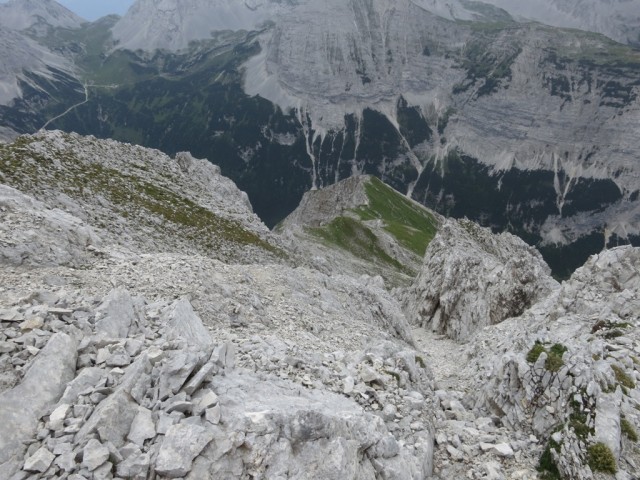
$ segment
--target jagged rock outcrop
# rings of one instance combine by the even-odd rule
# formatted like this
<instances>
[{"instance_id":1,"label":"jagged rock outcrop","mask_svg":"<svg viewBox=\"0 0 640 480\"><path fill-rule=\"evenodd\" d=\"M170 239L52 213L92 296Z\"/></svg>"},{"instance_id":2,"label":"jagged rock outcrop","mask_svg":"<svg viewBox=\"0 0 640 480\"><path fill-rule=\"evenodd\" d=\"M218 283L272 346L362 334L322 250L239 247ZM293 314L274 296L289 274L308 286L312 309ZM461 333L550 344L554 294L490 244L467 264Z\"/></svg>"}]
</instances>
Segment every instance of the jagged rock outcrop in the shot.
<instances>
[{"instance_id":1,"label":"jagged rock outcrop","mask_svg":"<svg viewBox=\"0 0 640 480\"><path fill-rule=\"evenodd\" d=\"M476 375L483 378L483 383L471 397L478 407L489 411L512 429L532 428L535 434L549 441L545 468L558 471L565 478L593 479L599 468L606 466L595 461L590 453L596 444L604 444L615 467L633 476L639 458L636 450L631 448L640 422L640 335L640 248L619 247L594 256L566 282L546 299L541 300L523 315L478 334L468 351Z\"/></svg>"},{"instance_id":2,"label":"jagged rock outcrop","mask_svg":"<svg viewBox=\"0 0 640 480\"><path fill-rule=\"evenodd\" d=\"M261 239L261 250L285 248L252 214L244 196L212 166L182 153L172 160L157 151L49 131L2 148L1 178L28 192L2 187L37 212L19 217L6 215L2 228L16 239L31 229L43 246L66 233L35 228L50 213L69 215L100 233L100 246L60 241L57 248L83 257L81 268L35 256L19 265L0 258L3 283L0 290L0 426L0 477L5 478L192 478L313 478L358 479L373 478L422 479L430 476L433 468L433 373L415 348L412 333L399 305L379 278L351 276L349 271L329 275L298 264L294 255L278 256L248 249L244 239ZM230 221L198 238L198 223L179 223L182 207L199 219L211 215ZM105 188L91 181L104 178L104 170L110 172ZM201 245L212 242L217 247L202 250Z\"/></svg>"},{"instance_id":3,"label":"jagged rock outcrop","mask_svg":"<svg viewBox=\"0 0 640 480\"><path fill-rule=\"evenodd\" d=\"M557 283L550 277L550 270L537 251L515 236L505 233L496 236L488 230L466 220L446 220L427 249L422 269L405 295L404 310L410 322L461 341L469 340L477 330L485 326L496 324L508 318L520 315L530 306L547 295L557 287Z\"/></svg>"},{"instance_id":4,"label":"jagged rock outcrop","mask_svg":"<svg viewBox=\"0 0 640 480\"><path fill-rule=\"evenodd\" d=\"M369 199L364 186L371 181L372 177L365 175L356 175L335 184L321 189L308 191L303 197L299 205L281 224L282 229L292 228L298 226L319 227L325 225L336 218L357 208L369 205Z\"/></svg>"}]
</instances>

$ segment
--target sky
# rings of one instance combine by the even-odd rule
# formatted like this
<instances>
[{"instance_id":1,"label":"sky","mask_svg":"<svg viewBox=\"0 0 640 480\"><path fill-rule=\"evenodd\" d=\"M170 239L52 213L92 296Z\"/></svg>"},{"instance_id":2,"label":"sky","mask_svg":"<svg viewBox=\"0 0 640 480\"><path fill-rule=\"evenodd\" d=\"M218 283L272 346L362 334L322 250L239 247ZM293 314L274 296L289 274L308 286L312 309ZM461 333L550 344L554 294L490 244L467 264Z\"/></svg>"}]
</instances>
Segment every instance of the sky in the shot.
<instances>
[{"instance_id":1,"label":"sky","mask_svg":"<svg viewBox=\"0 0 640 480\"><path fill-rule=\"evenodd\" d=\"M92 21L109 14L116 14L123 15L135 0L55 0L86 20ZM4 3L8 0L0 0L0 3Z\"/></svg>"},{"instance_id":2,"label":"sky","mask_svg":"<svg viewBox=\"0 0 640 480\"><path fill-rule=\"evenodd\" d=\"M134 1L135 0L56 0L61 4L65 6L72 11L87 20L91 21L106 15L115 13L123 15Z\"/></svg>"}]
</instances>

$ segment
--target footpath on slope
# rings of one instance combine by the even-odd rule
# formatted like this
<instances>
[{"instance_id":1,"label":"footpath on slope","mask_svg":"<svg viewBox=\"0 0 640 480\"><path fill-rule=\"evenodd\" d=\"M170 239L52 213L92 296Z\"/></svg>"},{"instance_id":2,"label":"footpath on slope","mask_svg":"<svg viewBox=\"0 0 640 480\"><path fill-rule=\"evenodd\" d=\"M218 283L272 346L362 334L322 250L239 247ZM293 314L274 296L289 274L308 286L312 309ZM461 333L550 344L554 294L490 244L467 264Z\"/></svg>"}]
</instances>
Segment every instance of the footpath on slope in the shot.
<instances>
[{"instance_id":1,"label":"footpath on slope","mask_svg":"<svg viewBox=\"0 0 640 480\"><path fill-rule=\"evenodd\" d=\"M461 392L465 394L469 393L473 383L472 379L468 378L464 376L464 369L465 349L464 344L458 343L443 335L439 335L420 327L413 327L412 333L417 345L418 349L424 352L427 362L433 370L433 374L436 382L436 388L442 390L453 390Z\"/></svg>"},{"instance_id":2,"label":"footpath on slope","mask_svg":"<svg viewBox=\"0 0 640 480\"><path fill-rule=\"evenodd\" d=\"M435 424L434 477L441 480L457 478L503 480L509 479L532 480L539 478L536 468L542 448L537 438L522 431L512 431L503 426L497 418L486 416L472 409L471 403L466 400L475 387L475 379L470 377L470 370L464 367L468 359L466 345L419 327L414 327L412 331L418 351L423 353L425 362L432 368L436 391L436 415Z\"/></svg>"}]
</instances>

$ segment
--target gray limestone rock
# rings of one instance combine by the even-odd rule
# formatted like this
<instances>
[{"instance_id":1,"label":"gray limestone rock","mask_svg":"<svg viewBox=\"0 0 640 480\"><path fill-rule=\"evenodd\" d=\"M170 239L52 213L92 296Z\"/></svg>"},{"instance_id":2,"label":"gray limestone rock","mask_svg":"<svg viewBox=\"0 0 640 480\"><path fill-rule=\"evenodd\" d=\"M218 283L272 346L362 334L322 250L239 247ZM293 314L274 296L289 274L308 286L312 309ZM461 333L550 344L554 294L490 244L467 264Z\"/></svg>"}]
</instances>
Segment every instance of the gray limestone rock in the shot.
<instances>
[{"instance_id":1,"label":"gray limestone rock","mask_svg":"<svg viewBox=\"0 0 640 480\"><path fill-rule=\"evenodd\" d=\"M145 440L154 438L156 434L156 430L151 411L143 407L138 407L137 413L131 425L131 428L128 434L128 439L134 443L141 447L144 445Z\"/></svg>"},{"instance_id":2,"label":"gray limestone rock","mask_svg":"<svg viewBox=\"0 0 640 480\"><path fill-rule=\"evenodd\" d=\"M196 314L187 298L182 298L174 303L167 311L164 316L165 332L165 337L169 340L174 340L181 339L203 351L209 351L213 346L213 342L209 333L202 323L201 319Z\"/></svg>"},{"instance_id":3,"label":"gray limestone rock","mask_svg":"<svg viewBox=\"0 0 640 480\"><path fill-rule=\"evenodd\" d=\"M12 265L79 265L87 262L86 246L93 244L99 244L100 240L94 230L77 217L58 209L49 209L42 203L6 185L0 184L0 207L3 211L3 221L0 225L0 236L6 239L0 249L0 263ZM34 222L37 226L37 230L30 229Z\"/></svg>"},{"instance_id":4,"label":"gray limestone rock","mask_svg":"<svg viewBox=\"0 0 640 480\"><path fill-rule=\"evenodd\" d=\"M26 460L24 464L24 470L30 472L43 473L48 470L55 457L49 450L44 447L42 447Z\"/></svg>"},{"instance_id":5,"label":"gray limestone rock","mask_svg":"<svg viewBox=\"0 0 640 480\"><path fill-rule=\"evenodd\" d=\"M205 410L205 419L210 423L214 425L218 425L220 421L221 417L221 409L220 405L216 405L212 407Z\"/></svg>"},{"instance_id":6,"label":"gray limestone rock","mask_svg":"<svg viewBox=\"0 0 640 480\"><path fill-rule=\"evenodd\" d=\"M49 428L54 431L62 429L64 425L64 421L71 406L72 405L66 404L62 404L55 409L51 414L49 420Z\"/></svg>"},{"instance_id":7,"label":"gray limestone rock","mask_svg":"<svg viewBox=\"0 0 640 480\"><path fill-rule=\"evenodd\" d=\"M488 230L466 220L447 220L427 249L422 270L406 294L405 311L411 322L461 341L470 339L478 328L498 323L508 318L521 315L526 309L558 287L557 283L550 277L550 270L538 252L513 235L506 233L495 235Z\"/></svg>"},{"instance_id":8,"label":"gray limestone rock","mask_svg":"<svg viewBox=\"0 0 640 480\"><path fill-rule=\"evenodd\" d=\"M134 309L134 305L132 297L126 290L120 288L112 290L99 307L96 312L96 317L95 328L97 333L101 332L112 338L126 338L130 328L136 317Z\"/></svg>"},{"instance_id":9,"label":"gray limestone rock","mask_svg":"<svg viewBox=\"0 0 640 480\"><path fill-rule=\"evenodd\" d=\"M97 440L91 438L83 450L82 465L90 471L94 471L107 462L110 454L109 449Z\"/></svg>"},{"instance_id":10,"label":"gray limestone rock","mask_svg":"<svg viewBox=\"0 0 640 480\"><path fill-rule=\"evenodd\" d=\"M80 394L88 389L95 387L98 383L106 374L102 369L95 367L89 367L81 370L77 376L68 384L60 401L61 404L74 404Z\"/></svg>"},{"instance_id":11,"label":"gray limestone rock","mask_svg":"<svg viewBox=\"0 0 640 480\"><path fill-rule=\"evenodd\" d=\"M139 453L137 454L131 455L117 466L117 472L118 476L125 478L137 480L146 480L151 462L150 455L146 453Z\"/></svg>"},{"instance_id":12,"label":"gray limestone rock","mask_svg":"<svg viewBox=\"0 0 640 480\"><path fill-rule=\"evenodd\" d=\"M22 451L22 442L30 438L35 432L38 419L49 412L61 396L68 382L73 378L75 373L77 353L75 341L69 336L63 333L59 333L52 336L45 347L37 356L26 373L21 383L13 389L0 394L0 466Z\"/></svg>"},{"instance_id":13,"label":"gray limestone rock","mask_svg":"<svg viewBox=\"0 0 640 480\"><path fill-rule=\"evenodd\" d=\"M159 384L160 398L164 400L177 393L183 386L188 378L200 363L203 357L200 352L196 353L187 351L173 351L168 354L162 369Z\"/></svg>"},{"instance_id":14,"label":"gray limestone rock","mask_svg":"<svg viewBox=\"0 0 640 480\"><path fill-rule=\"evenodd\" d=\"M101 401L87 421L78 432L75 439L79 441L95 431L98 434L102 442L112 442L116 447L124 446L126 437L131 429L131 425L137 413L137 405L126 391L120 389Z\"/></svg>"},{"instance_id":15,"label":"gray limestone rock","mask_svg":"<svg viewBox=\"0 0 640 480\"><path fill-rule=\"evenodd\" d=\"M170 427L164 439L155 462L155 468L156 472L169 478L176 478L185 476L191 469L193 461L214 437L213 433L206 428L195 425L190 425L178 424Z\"/></svg>"}]
</instances>

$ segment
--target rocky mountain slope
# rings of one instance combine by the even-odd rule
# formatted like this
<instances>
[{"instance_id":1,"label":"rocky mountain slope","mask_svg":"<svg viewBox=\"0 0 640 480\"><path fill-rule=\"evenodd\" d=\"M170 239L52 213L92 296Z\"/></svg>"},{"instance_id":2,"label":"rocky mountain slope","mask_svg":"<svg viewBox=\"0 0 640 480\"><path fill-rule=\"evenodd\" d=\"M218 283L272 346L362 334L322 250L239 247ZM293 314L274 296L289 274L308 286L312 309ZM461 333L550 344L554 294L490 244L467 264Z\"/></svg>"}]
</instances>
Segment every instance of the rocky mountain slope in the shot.
<instances>
[{"instance_id":1,"label":"rocky mountain slope","mask_svg":"<svg viewBox=\"0 0 640 480\"><path fill-rule=\"evenodd\" d=\"M447 479L454 478L535 479L539 468L547 478L607 478L614 469L620 478L632 478L638 461L637 433L640 426L640 377L638 248L624 247L601 253L560 286L552 280L538 254L508 234L497 236L469 222L446 221L427 248L422 271L409 288L389 290L382 278L362 275L355 262L333 262L328 269L309 259L318 252L304 242L291 250L291 238L270 232L256 217L243 194L211 164L185 153L171 157L145 148L58 132L43 132L0 147L0 443L0 477L83 479L138 478ZM378 181L364 176L309 195L284 231L303 218L333 220L330 201L339 197L349 219L366 209L375 213ZM446 284L438 294L452 328L444 333L467 332L464 345L431 333L437 326L419 311L406 317L401 300L424 297ZM463 287L477 283L476 301L449 302ZM446 279L437 275L439 266L457 264L462 266ZM346 255L337 244L324 243L324 255ZM473 309L485 312L490 322L475 322ZM384 232L384 217L375 232ZM511 309L513 297L523 298Z\"/></svg>"},{"instance_id":2,"label":"rocky mountain slope","mask_svg":"<svg viewBox=\"0 0 640 480\"><path fill-rule=\"evenodd\" d=\"M260 218L273 227L295 209L306 190L329 185L356 174L373 174L424 205L446 215L469 218L497 231L509 230L539 248L557 276L566 277L591 254L620 243L639 243L637 140L639 52L594 33L517 22L505 11L486 4L421 1L375 2L256 2L189 2L138 2L123 19L111 18L73 30L54 29L38 42L72 60L79 72L64 80L55 95L43 81L1 109L3 127L19 132L33 132L43 125L151 146L172 155L184 149L211 160L248 193ZM566 6L577 19L586 10L599 19L604 10ZM606 11L613 14L629 5L618 3Z\"/></svg>"},{"instance_id":3,"label":"rocky mountain slope","mask_svg":"<svg viewBox=\"0 0 640 480\"><path fill-rule=\"evenodd\" d=\"M13 30L24 31L41 36L47 34L49 29L57 28L74 29L79 27L86 21L54 0L11 0L0 4L0 26Z\"/></svg>"},{"instance_id":4,"label":"rocky mountain slope","mask_svg":"<svg viewBox=\"0 0 640 480\"><path fill-rule=\"evenodd\" d=\"M386 292L380 279L325 274L296 265L295 256L281 252L279 242L252 213L245 197L209 163L181 154L175 159L138 147L53 132L20 139L0 151L2 228L0 237L2 270L0 353L1 414L0 477L32 475L36 478L148 478L149 474L164 478L272 478L280 474L293 478L366 478L377 476L423 479L432 471L432 422L429 414L433 383L431 373L414 348L410 329L396 301Z\"/></svg>"},{"instance_id":5,"label":"rocky mountain slope","mask_svg":"<svg viewBox=\"0 0 640 480\"><path fill-rule=\"evenodd\" d=\"M418 271L427 246L435 234L442 220L440 216L413 202L372 176L361 175L352 177L320 190L313 190L306 193L297 209L276 227L276 231L290 242L291 248L304 252L313 252L312 257L316 267L328 271L344 271L346 263L350 271L365 274L376 274L393 284L408 284Z\"/></svg>"},{"instance_id":6,"label":"rocky mountain slope","mask_svg":"<svg viewBox=\"0 0 640 480\"><path fill-rule=\"evenodd\" d=\"M486 0L484 2L503 9L508 12L515 18L523 21L532 20L558 27L573 28L600 33L619 42L640 45L640 9L635 2L626 0L603 1L599 0L537 0L531 1L515 0Z\"/></svg>"},{"instance_id":7,"label":"rocky mountain slope","mask_svg":"<svg viewBox=\"0 0 640 480\"><path fill-rule=\"evenodd\" d=\"M114 35L122 48L147 50L164 49L176 51L188 47L190 41L209 39L213 31L226 30L255 30L269 22L278 22L281 15L288 14L293 10L303 10L313 3L305 0L291 1L268 0L239 3L227 0L181 2L177 0L138 0L114 29ZM557 27L579 29L603 34L619 42L637 44L640 40L640 12L634 2L626 0L605 1L601 0L572 0L568 1L548 0L523 1L495 0L473 1L455 0L410 0L413 5L448 20L471 21L494 19L508 20L515 19L523 22L534 21ZM358 2L334 2L311 7L318 18L332 8L362 9ZM388 6L390 12L393 8L403 8L401 1Z\"/></svg>"}]
</instances>

